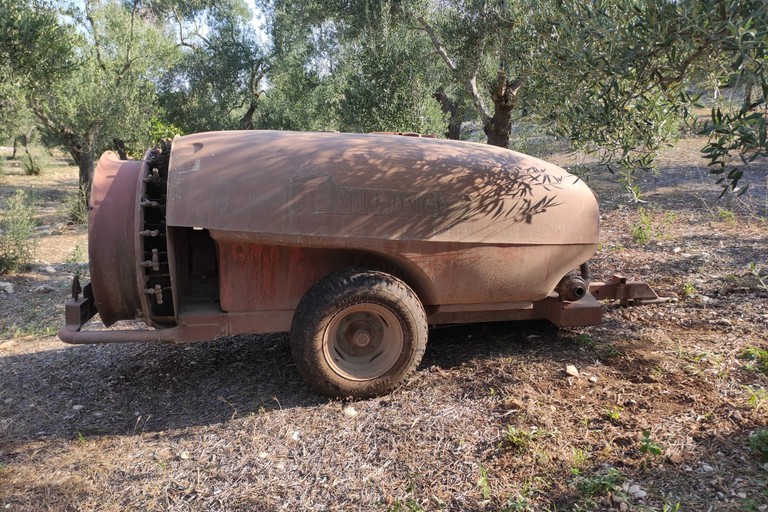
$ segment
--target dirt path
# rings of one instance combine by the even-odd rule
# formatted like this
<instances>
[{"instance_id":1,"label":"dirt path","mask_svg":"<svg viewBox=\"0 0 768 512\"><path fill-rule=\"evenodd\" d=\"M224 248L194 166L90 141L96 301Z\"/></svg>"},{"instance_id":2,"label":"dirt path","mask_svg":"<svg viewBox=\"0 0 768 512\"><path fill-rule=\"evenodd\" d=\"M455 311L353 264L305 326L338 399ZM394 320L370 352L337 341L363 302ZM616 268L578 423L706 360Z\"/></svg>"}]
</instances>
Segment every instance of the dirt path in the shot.
<instances>
[{"instance_id":1,"label":"dirt path","mask_svg":"<svg viewBox=\"0 0 768 512\"><path fill-rule=\"evenodd\" d=\"M751 174L751 193L745 200L719 204L705 168L694 158L698 141L685 141L662 159L662 174L642 180L648 204L641 207L626 202L614 180L599 172L589 173L589 183L601 195L603 243L591 267L596 278L607 278L617 271L644 278L675 302L629 310L609 306L602 326L560 331L544 323L500 323L432 330L424 363L406 385L386 397L349 403L321 399L306 388L292 363L286 335L246 336L180 347L143 345L67 346L55 340L71 275L86 260L85 229L63 224L55 206L76 184L75 169L63 168L37 179L10 172L0 181L0 202L19 187L33 191L42 216L37 262L29 272L0 278L14 286L12 295L0 291L0 506L5 510L634 510L768 510L768 464L760 464L749 436L768 427L768 369L760 370L759 354L768 354L768 289L758 279L768 274L768 225L765 220L765 171ZM579 377L566 374L567 364L578 368Z\"/></svg>"}]
</instances>

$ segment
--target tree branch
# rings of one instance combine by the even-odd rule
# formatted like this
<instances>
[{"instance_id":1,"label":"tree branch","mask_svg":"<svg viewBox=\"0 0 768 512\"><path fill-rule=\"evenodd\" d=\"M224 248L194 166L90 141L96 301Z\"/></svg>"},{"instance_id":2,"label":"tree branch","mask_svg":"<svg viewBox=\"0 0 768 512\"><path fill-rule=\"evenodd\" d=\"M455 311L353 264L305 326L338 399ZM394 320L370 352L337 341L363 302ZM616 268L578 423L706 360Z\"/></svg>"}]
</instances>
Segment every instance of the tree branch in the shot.
<instances>
[{"instance_id":1,"label":"tree branch","mask_svg":"<svg viewBox=\"0 0 768 512\"><path fill-rule=\"evenodd\" d=\"M95 48L97 62L102 71L106 72L107 70L102 58L101 53L101 47L99 43L99 38L97 32L95 23L91 14L91 2L88 0L86 0L85 5L86 20L89 22L93 34L94 44L94 50Z\"/></svg>"},{"instance_id":2,"label":"tree branch","mask_svg":"<svg viewBox=\"0 0 768 512\"><path fill-rule=\"evenodd\" d=\"M138 0L134 0L131 16L129 38L126 49L126 53L125 62L121 70L116 79L115 87L119 87L125 75L129 70L132 64L136 59L131 59L132 46L134 38L135 24L135 19L138 7Z\"/></svg>"},{"instance_id":3,"label":"tree branch","mask_svg":"<svg viewBox=\"0 0 768 512\"><path fill-rule=\"evenodd\" d=\"M418 17L417 20L422 26L423 30L427 33L436 51L451 72L457 71L457 65L451 60L442 44L436 34L432 26L422 17Z\"/></svg>"}]
</instances>

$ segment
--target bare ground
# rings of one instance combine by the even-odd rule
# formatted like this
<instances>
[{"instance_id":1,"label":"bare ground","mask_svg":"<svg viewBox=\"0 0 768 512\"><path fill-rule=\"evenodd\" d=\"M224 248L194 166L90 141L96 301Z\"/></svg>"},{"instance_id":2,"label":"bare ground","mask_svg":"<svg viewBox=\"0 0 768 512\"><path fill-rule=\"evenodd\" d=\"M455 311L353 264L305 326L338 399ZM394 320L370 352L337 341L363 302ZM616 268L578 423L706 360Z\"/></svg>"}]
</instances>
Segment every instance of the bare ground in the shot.
<instances>
[{"instance_id":1,"label":"bare ground","mask_svg":"<svg viewBox=\"0 0 768 512\"><path fill-rule=\"evenodd\" d=\"M0 278L14 286L14 294L0 293L0 502L5 510L630 510L768 510L768 468L750 447L750 435L768 427L768 376L744 350L768 348L768 290L759 278L768 274L768 234L764 161L748 174L752 186L746 199L716 202L718 193L696 153L701 141L685 140L663 157L661 174L643 178L647 205L629 204L616 181L597 169L584 176L601 196L603 243L592 264L594 277L604 279L617 271L645 279L674 302L630 310L608 305L604 323L594 328L559 329L540 322L484 324L432 330L423 364L407 383L389 396L349 403L322 399L301 382L290 357L287 335L245 336L185 346L124 345L67 347L53 335L61 320L70 277L86 257L85 227L65 225L58 204L76 185L75 168L58 166L41 177L26 177L7 165L0 179L0 205L17 187L31 191L41 217L37 261L30 271ZM574 163L571 155L550 155L561 164ZM566 374L567 364L579 368L579 377Z\"/></svg>"}]
</instances>

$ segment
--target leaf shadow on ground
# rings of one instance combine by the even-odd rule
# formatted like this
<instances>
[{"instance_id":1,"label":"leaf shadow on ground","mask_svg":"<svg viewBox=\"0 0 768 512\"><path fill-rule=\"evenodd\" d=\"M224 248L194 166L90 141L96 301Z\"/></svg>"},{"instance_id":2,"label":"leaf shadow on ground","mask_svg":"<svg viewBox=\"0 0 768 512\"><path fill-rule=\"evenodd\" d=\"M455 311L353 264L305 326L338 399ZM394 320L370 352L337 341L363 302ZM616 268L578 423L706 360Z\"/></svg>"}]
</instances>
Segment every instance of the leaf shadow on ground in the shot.
<instances>
[{"instance_id":1,"label":"leaf shadow on ground","mask_svg":"<svg viewBox=\"0 0 768 512\"><path fill-rule=\"evenodd\" d=\"M272 410L311 407L326 403L328 399L316 394L301 380L291 357L287 333L259 336L241 336L186 345L127 344L68 346L62 344L63 348L2 357L4 375L0 398L1 415L10 420L0 432L11 438L30 439L45 437L73 438L78 435L128 435L199 425L210 425ZM422 365L405 387L420 386L420 373L425 379L434 368L446 370L462 367L481 368L484 361L506 355L563 362L568 360L569 334L562 337L555 327L545 322L504 322L433 329Z\"/></svg>"}]
</instances>

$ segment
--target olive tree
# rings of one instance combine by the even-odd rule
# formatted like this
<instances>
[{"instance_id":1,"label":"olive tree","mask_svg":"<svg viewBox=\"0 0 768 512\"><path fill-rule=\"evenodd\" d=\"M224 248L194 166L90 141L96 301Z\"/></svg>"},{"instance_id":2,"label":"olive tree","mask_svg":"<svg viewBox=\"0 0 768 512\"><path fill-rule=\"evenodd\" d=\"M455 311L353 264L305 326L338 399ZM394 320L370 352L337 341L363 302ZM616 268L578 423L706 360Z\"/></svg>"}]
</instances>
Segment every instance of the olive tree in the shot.
<instances>
[{"instance_id":1,"label":"olive tree","mask_svg":"<svg viewBox=\"0 0 768 512\"><path fill-rule=\"evenodd\" d=\"M83 8L69 13L79 29L74 55L76 66L67 76L48 86L45 91L33 86L27 92L27 101L39 124L41 130L48 141L65 147L78 166L81 186L87 187L92 180L95 160L100 152L115 145L116 139L137 150L149 144L151 124L158 111L156 100L156 79L164 68L175 61L177 55L176 46L166 32L139 3L125 4L106 0L102 2L86 1Z\"/></svg>"},{"instance_id":2,"label":"olive tree","mask_svg":"<svg viewBox=\"0 0 768 512\"><path fill-rule=\"evenodd\" d=\"M254 129L257 116L257 110L263 90L262 80L267 72L269 59L251 22L253 14L242 0L228 0L223 2L164 2L151 4L152 9L174 29L176 40L181 49L181 58L176 64L167 68L160 81L160 101L168 121L189 132L223 129Z\"/></svg>"},{"instance_id":3,"label":"olive tree","mask_svg":"<svg viewBox=\"0 0 768 512\"><path fill-rule=\"evenodd\" d=\"M710 87L717 93L722 86L748 74L748 84L759 88L763 96L754 99L747 93L743 102L727 103L715 93L710 117L699 129L711 137L703 151L724 190L737 190L742 171L729 165L732 155L741 154L750 160L767 153L765 115L754 110L765 107L768 79L765 72L768 47L768 12L762 2L750 0L683 0L675 3L664 0L594 0L590 2L558 1L549 12L554 15L542 20L540 32L549 36L542 40L547 66L535 70L539 86L538 108L548 108L561 133L567 135L576 145L601 151L606 160L618 160L624 167L631 183L633 169L650 167L659 148L677 134L679 123L697 121L695 111L698 93Z\"/></svg>"}]
</instances>

